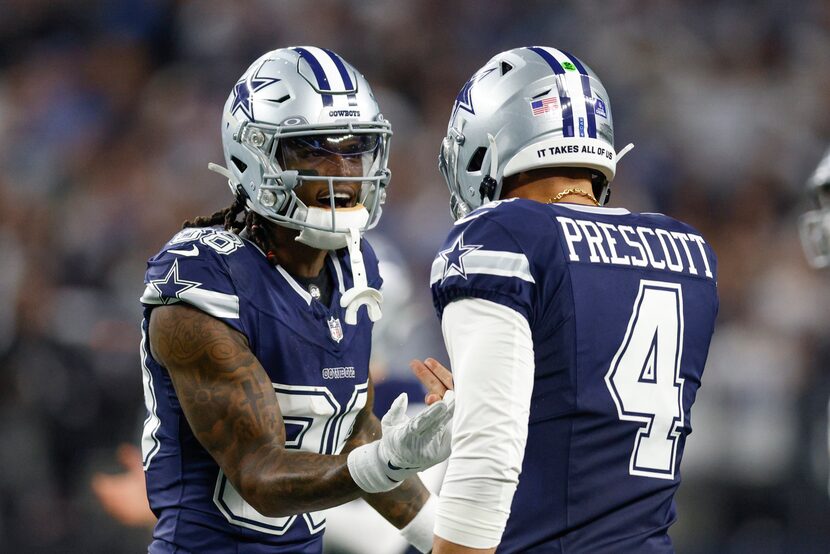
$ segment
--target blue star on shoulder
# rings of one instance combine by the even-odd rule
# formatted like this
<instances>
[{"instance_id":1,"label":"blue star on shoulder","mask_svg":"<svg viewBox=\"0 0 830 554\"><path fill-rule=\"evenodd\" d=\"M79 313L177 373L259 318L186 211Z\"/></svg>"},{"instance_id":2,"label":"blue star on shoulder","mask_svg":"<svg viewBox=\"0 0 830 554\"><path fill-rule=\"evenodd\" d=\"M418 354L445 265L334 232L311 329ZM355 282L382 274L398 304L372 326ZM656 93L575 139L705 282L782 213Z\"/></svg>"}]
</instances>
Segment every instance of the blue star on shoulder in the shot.
<instances>
[{"instance_id":1,"label":"blue star on shoulder","mask_svg":"<svg viewBox=\"0 0 830 554\"><path fill-rule=\"evenodd\" d=\"M482 245L465 245L463 239L463 232L456 240L449 249L444 250L438 253L445 262L442 279L442 282L454 273L466 279L467 277L463 258L472 252L482 247Z\"/></svg>"},{"instance_id":2,"label":"blue star on shoulder","mask_svg":"<svg viewBox=\"0 0 830 554\"><path fill-rule=\"evenodd\" d=\"M496 69L495 67L483 71L472 76L465 84L457 95L452 114L451 121L454 121L459 109L463 109L469 113L475 115L471 92L472 86L478 81Z\"/></svg>"},{"instance_id":3,"label":"blue star on shoulder","mask_svg":"<svg viewBox=\"0 0 830 554\"><path fill-rule=\"evenodd\" d=\"M157 292L163 304L167 304L178 301L181 297L181 294L190 289L200 286L202 283L180 279L179 276L178 259L176 259L167 273L163 278L156 280L151 280L149 283Z\"/></svg>"},{"instance_id":4,"label":"blue star on shoulder","mask_svg":"<svg viewBox=\"0 0 830 554\"><path fill-rule=\"evenodd\" d=\"M241 109L244 114L249 120L254 121L253 99L252 94L279 81L282 79L267 77L259 77L258 72L250 78L244 77L237 82L233 90L234 97L230 112L234 114Z\"/></svg>"}]
</instances>

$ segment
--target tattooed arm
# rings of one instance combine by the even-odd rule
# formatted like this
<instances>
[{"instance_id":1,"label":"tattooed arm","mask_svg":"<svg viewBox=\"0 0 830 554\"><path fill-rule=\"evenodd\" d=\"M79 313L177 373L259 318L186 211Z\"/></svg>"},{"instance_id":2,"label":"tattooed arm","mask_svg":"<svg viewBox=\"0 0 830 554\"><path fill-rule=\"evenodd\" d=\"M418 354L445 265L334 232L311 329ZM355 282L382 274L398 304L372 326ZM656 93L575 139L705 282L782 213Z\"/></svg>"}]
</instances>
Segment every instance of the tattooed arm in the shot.
<instances>
[{"instance_id":1,"label":"tattooed arm","mask_svg":"<svg viewBox=\"0 0 830 554\"><path fill-rule=\"evenodd\" d=\"M261 514L274 517L318 510L348 502L364 493L353 481L347 466L347 451L335 456L286 449L284 426L279 406L269 377L252 352L244 336L217 319L184 304L157 307L151 312L149 334L152 355L168 370L184 413L197 439L217 462L241 496ZM361 433L366 437L380 437L378 424L370 433Z\"/></svg>"},{"instance_id":2,"label":"tattooed arm","mask_svg":"<svg viewBox=\"0 0 830 554\"><path fill-rule=\"evenodd\" d=\"M379 513L388 521L399 529L407 525L420 511L430 494L416 474L407 479L398 487L388 492L372 494L362 493L363 498ZM374 389L370 379L366 405L361 411L355 421L353 430L342 452L347 453L356 447L379 439L381 435L381 423L373 413Z\"/></svg>"}]
</instances>

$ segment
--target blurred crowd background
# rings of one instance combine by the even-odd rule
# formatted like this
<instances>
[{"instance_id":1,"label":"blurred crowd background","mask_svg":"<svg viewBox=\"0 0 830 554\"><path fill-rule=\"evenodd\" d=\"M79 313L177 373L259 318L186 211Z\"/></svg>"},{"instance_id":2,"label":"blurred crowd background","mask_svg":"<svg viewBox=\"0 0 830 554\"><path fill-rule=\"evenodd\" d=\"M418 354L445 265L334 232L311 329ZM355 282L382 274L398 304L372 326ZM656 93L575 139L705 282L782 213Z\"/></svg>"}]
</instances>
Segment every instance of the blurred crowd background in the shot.
<instances>
[{"instance_id":1,"label":"blurred crowd background","mask_svg":"<svg viewBox=\"0 0 830 554\"><path fill-rule=\"evenodd\" d=\"M394 129L389 200L377 232L397 261L387 278L401 307L376 352L390 376L404 378L410 356L446 358L428 293L428 265L451 223L446 191L436 168L436 155L455 96L468 77L494 53L512 47L541 43L574 52L598 73L610 94L619 148L632 141L637 146L619 166L611 205L670 214L696 226L719 253L721 310L685 456L674 541L680 553L826 553L830 548L827 423L830 388L830 275L811 271L803 260L796 229L797 216L804 209L803 184L830 140L830 4L821 0L576 1L336 0L0 0L0 300L0 550L7 552L141 552L147 542L147 529L123 527L106 515L89 488L94 472L119 472L115 449L122 442L138 442L143 406L138 349L142 279L146 261L187 219L231 204L224 179L206 170L208 161L222 162L219 127L222 104L242 71L261 53L281 46L311 44L335 50L365 73Z\"/></svg>"}]
</instances>

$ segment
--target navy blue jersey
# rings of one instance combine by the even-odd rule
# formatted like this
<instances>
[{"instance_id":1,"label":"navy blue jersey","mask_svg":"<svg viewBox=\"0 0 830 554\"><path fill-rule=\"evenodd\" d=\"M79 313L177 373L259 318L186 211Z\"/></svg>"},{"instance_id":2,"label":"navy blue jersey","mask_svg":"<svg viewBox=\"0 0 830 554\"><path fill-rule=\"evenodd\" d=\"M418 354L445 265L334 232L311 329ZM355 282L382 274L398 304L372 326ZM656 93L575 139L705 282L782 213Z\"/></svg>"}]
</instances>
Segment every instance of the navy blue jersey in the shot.
<instances>
[{"instance_id":1,"label":"navy blue jersey","mask_svg":"<svg viewBox=\"0 0 830 554\"><path fill-rule=\"evenodd\" d=\"M665 553L674 551L667 530L675 519L674 494L680 482L679 466L686 438L691 432L690 410L700 384L718 308L715 255L695 229L661 214L633 214L626 210L561 204L549 205L520 198L488 204L456 223L431 269L431 287L438 315L452 300L468 297L486 299L512 308L528 319L534 346L535 370L527 441L520 479L498 553Z\"/></svg>"},{"instance_id":2,"label":"navy blue jersey","mask_svg":"<svg viewBox=\"0 0 830 554\"><path fill-rule=\"evenodd\" d=\"M209 453L197 441L184 416L168 373L153 357L148 348L148 324L151 311L158 305L185 302L220 320L246 336L252 351L271 378L285 423L286 447L325 454L339 453L351 431L356 416L366 403L372 325L364 309L360 311L357 325L347 325L339 303L342 293L353 285L347 250L330 253L325 262L334 280L331 308L312 298L282 267L273 267L254 244L220 228L198 228L181 230L148 264L142 301L144 308L142 355L145 397L148 412L142 444L150 505L158 519L150 552L320 553L325 520L318 512L281 517L264 517L247 504L232 486ZM362 245L369 285L379 289L381 282L374 253L364 240Z\"/></svg>"}]
</instances>

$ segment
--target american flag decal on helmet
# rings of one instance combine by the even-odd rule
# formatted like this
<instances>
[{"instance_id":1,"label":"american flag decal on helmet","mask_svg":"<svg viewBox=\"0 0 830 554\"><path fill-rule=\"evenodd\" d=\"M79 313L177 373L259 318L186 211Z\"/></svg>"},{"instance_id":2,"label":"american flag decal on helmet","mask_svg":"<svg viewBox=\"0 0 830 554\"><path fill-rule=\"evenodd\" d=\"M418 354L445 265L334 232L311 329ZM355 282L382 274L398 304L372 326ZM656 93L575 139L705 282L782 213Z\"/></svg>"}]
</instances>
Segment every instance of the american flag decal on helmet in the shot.
<instances>
[{"instance_id":1,"label":"american flag decal on helmet","mask_svg":"<svg viewBox=\"0 0 830 554\"><path fill-rule=\"evenodd\" d=\"M582 117L583 121L579 136L585 136L586 131L589 138L597 138L596 123L596 118L594 110L594 101L589 76L585 67L577 58L566 52L547 47L534 47L527 48L540 56L548 65L557 77L558 95L562 109L563 131L563 137L575 137L577 129L574 124ZM582 101L577 95L581 92Z\"/></svg>"},{"instance_id":2,"label":"american flag decal on helmet","mask_svg":"<svg viewBox=\"0 0 830 554\"><path fill-rule=\"evenodd\" d=\"M533 116L539 116L552 111L560 109L558 98L554 97L550 97L530 102L530 106Z\"/></svg>"}]
</instances>

